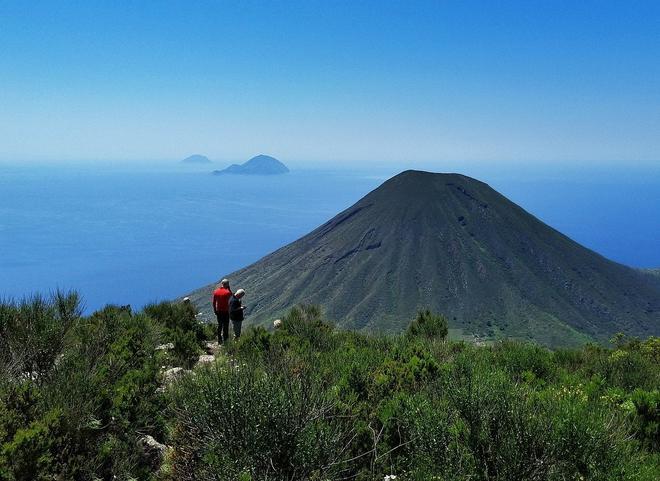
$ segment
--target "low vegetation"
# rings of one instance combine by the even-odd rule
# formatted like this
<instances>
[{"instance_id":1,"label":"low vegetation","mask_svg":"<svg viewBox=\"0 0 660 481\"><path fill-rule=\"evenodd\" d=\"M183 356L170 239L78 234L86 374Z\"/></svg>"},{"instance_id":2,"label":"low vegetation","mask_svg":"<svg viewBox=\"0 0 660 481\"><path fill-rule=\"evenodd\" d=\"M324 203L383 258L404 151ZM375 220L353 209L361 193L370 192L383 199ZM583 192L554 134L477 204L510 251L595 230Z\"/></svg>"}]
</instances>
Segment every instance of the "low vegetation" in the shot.
<instances>
[{"instance_id":1,"label":"low vegetation","mask_svg":"<svg viewBox=\"0 0 660 481\"><path fill-rule=\"evenodd\" d=\"M294 480L382 480L393 474L399 480L657 480L660 473L660 338L641 340L616 337L612 349L590 344L579 350L548 350L537 345L506 341L480 347L467 343L446 341L447 323L444 317L422 311L402 336L371 336L336 329L324 321L318 307L296 307L284 318L280 329L271 332L261 328L247 329L240 341L231 344L215 362L197 368L163 389L163 369L172 366L191 367L212 331L196 322L192 308L184 304L157 304L135 314L130 308L110 306L89 316L82 316L75 293L59 294L0 304L0 479ZM166 456L156 462L144 453L138 440L147 434L169 446ZM162 343L172 343L171 349L156 349Z\"/></svg>"},{"instance_id":2,"label":"low vegetation","mask_svg":"<svg viewBox=\"0 0 660 481\"><path fill-rule=\"evenodd\" d=\"M136 444L140 435L147 433L164 438L168 421L165 415L168 400L158 392L161 366L173 362L186 362L200 351L198 326L190 306L165 304L146 307L145 312L134 314L129 307L109 306L86 318L81 315L79 299L75 293L58 293L48 298L39 296L18 303L10 302L0 303L0 479L15 480L94 479L149 479L154 473L153 467L142 455ZM162 342L174 342L173 355L155 349Z\"/></svg>"}]
</instances>

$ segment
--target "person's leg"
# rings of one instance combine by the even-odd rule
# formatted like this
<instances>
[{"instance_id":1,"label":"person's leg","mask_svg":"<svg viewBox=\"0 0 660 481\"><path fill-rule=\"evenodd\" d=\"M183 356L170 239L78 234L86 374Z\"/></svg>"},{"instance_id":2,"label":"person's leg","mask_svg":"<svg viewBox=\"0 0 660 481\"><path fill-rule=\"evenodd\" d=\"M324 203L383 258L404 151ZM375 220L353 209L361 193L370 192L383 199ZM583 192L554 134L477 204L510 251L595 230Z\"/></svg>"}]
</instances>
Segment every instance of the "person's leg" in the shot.
<instances>
[{"instance_id":1,"label":"person's leg","mask_svg":"<svg viewBox=\"0 0 660 481\"><path fill-rule=\"evenodd\" d=\"M217 325L217 334L218 344L222 344L222 318L220 313L216 313Z\"/></svg>"},{"instance_id":2,"label":"person's leg","mask_svg":"<svg viewBox=\"0 0 660 481\"><path fill-rule=\"evenodd\" d=\"M223 313L222 324L222 342L226 342L228 340L229 336L229 314L227 313Z\"/></svg>"},{"instance_id":3,"label":"person's leg","mask_svg":"<svg viewBox=\"0 0 660 481\"><path fill-rule=\"evenodd\" d=\"M236 339L240 338L242 325L242 321L233 321L234 338Z\"/></svg>"}]
</instances>

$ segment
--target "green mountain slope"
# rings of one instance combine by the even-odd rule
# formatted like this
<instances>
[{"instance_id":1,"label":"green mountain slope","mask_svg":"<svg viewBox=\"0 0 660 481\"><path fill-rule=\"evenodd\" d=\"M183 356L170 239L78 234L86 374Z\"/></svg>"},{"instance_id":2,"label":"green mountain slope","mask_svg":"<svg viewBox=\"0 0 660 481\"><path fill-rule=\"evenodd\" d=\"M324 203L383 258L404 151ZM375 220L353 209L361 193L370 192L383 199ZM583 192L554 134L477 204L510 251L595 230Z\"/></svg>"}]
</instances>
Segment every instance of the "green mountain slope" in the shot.
<instances>
[{"instance_id":1,"label":"green mountain slope","mask_svg":"<svg viewBox=\"0 0 660 481\"><path fill-rule=\"evenodd\" d=\"M418 309L427 307L448 316L451 328L482 337L510 336L536 340L549 345L570 345L592 340L606 340L619 330L638 337L660 333L660 287L654 277L608 260L549 227L483 183L462 175L406 171L388 180L357 203L307 235L229 276L233 286L247 289L248 320L265 324L299 302L318 304L342 327L360 330L402 331ZM190 294L199 307L208 312L212 285Z\"/></svg>"}]
</instances>

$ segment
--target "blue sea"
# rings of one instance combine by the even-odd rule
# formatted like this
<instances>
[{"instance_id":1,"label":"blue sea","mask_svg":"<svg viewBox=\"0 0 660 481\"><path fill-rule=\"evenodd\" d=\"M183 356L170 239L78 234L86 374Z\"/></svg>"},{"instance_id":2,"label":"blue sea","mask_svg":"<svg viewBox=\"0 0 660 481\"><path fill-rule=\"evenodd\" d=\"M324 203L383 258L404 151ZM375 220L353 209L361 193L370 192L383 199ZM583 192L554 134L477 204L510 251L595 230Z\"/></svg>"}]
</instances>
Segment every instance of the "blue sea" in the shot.
<instances>
[{"instance_id":1,"label":"blue sea","mask_svg":"<svg viewBox=\"0 0 660 481\"><path fill-rule=\"evenodd\" d=\"M349 206L401 169L392 167L333 170L294 169L290 174L274 177L223 177L210 175L208 167L161 164L77 164L48 165L0 163L0 298L20 298L35 292L47 293L55 289L75 289L83 296L87 313L108 303L129 304L137 308L149 302L174 298L253 262L277 248L295 240ZM482 179L545 222L606 257L635 267L660 267L660 170L652 168L634 170L625 169L561 172L551 169L485 168L472 165L461 172ZM441 171L460 170L437 164L429 170Z\"/></svg>"}]
</instances>

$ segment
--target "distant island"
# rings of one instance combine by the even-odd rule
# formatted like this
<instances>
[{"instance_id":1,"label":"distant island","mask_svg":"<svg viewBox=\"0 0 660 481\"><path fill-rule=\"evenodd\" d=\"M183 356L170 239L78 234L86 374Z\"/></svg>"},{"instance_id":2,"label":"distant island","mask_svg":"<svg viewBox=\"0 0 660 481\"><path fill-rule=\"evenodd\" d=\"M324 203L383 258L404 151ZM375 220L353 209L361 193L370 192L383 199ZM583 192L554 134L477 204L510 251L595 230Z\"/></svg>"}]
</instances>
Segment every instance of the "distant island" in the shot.
<instances>
[{"instance_id":1,"label":"distant island","mask_svg":"<svg viewBox=\"0 0 660 481\"><path fill-rule=\"evenodd\" d=\"M258 155L241 164L233 164L222 170L216 170L212 173L216 175L234 174L232 175L276 175L288 173L289 169L280 161L273 157L266 155Z\"/></svg>"},{"instance_id":2,"label":"distant island","mask_svg":"<svg viewBox=\"0 0 660 481\"><path fill-rule=\"evenodd\" d=\"M203 155L195 154L194 154L180 161L183 163L200 164L205 164L212 163L212 161L207 157Z\"/></svg>"}]
</instances>

